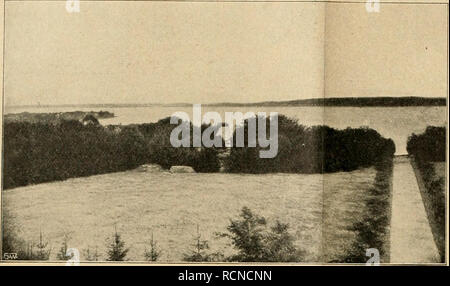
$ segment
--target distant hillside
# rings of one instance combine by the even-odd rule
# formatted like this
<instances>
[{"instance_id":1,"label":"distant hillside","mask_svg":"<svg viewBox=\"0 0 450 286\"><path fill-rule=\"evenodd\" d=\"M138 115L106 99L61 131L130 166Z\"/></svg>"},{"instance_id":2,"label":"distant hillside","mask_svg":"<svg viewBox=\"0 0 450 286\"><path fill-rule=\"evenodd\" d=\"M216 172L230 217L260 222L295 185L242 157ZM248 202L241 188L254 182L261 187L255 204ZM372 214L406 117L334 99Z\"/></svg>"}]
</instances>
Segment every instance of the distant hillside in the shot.
<instances>
[{"instance_id":1,"label":"distant hillside","mask_svg":"<svg viewBox=\"0 0 450 286\"><path fill-rule=\"evenodd\" d=\"M300 100L284 101L271 101L256 103L230 103L204 104L208 106L341 106L364 107L384 107L407 106L446 106L446 98L436 98L414 97L346 97L344 98L320 98Z\"/></svg>"},{"instance_id":2,"label":"distant hillside","mask_svg":"<svg viewBox=\"0 0 450 286\"><path fill-rule=\"evenodd\" d=\"M243 106L341 106L364 107L384 107L407 106L446 106L446 97L435 97L431 98L421 97L344 97L342 98L315 98L299 100L283 101L268 101L252 103L234 103L230 102L214 103L202 103L203 106L209 106L213 107L222 106L232 106L236 107ZM53 107L94 108L100 108L104 109L113 108L155 107L192 107L193 103L169 103L165 104L157 103L139 103L117 104L109 103L107 104L88 104L72 105L68 104L64 105L41 105L40 108L45 107ZM37 107L32 105L21 105L17 106L11 106L9 107L32 108Z\"/></svg>"}]
</instances>

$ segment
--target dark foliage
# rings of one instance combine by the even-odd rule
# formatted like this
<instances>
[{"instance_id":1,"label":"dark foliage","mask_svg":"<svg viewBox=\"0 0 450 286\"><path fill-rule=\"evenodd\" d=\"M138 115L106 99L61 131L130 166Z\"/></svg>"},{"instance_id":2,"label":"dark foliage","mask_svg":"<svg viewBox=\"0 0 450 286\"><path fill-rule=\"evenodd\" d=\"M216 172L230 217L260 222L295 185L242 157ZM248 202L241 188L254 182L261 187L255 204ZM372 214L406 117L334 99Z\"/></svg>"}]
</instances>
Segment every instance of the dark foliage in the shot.
<instances>
[{"instance_id":1,"label":"dark foliage","mask_svg":"<svg viewBox=\"0 0 450 286\"><path fill-rule=\"evenodd\" d=\"M301 261L303 255L302 251L296 249L293 243L294 239L288 232L288 225L277 221L274 226L268 227L266 219L255 214L248 208L244 207L240 215L240 219L231 221L230 225L226 229L230 232L222 235L231 239L233 245L238 252L236 255L228 258L229 261L250 262L297 262Z\"/></svg>"},{"instance_id":2,"label":"dark foliage","mask_svg":"<svg viewBox=\"0 0 450 286\"><path fill-rule=\"evenodd\" d=\"M232 107L241 106L241 107L248 106L274 106L278 107L283 106L349 106L361 107L388 106L446 106L446 97L440 97L429 98L423 97L341 97L339 98L316 98L300 100L282 101L270 101L255 103L229 103L209 104L209 106L234 106Z\"/></svg>"},{"instance_id":3,"label":"dark foliage","mask_svg":"<svg viewBox=\"0 0 450 286\"><path fill-rule=\"evenodd\" d=\"M145 249L144 254L145 259L148 261L153 261L151 262L157 261L161 254L161 251L158 249L157 244L153 237L153 233L152 233L150 242L149 243L150 248L149 250Z\"/></svg>"},{"instance_id":4,"label":"dark foliage","mask_svg":"<svg viewBox=\"0 0 450 286\"><path fill-rule=\"evenodd\" d=\"M83 123L86 124L91 124L98 125L99 123L98 119L94 116L91 114L89 114L85 116L82 120Z\"/></svg>"},{"instance_id":5,"label":"dark foliage","mask_svg":"<svg viewBox=\"0 0 450 286\"><path fill-rule=\"evenodd\" d=\"M4 129L4 189L27 185L105 173L129 170L146 163L155 163L160 165L164 168L169 168L174 165L185 165L193 167L196 172L217 172L220 167L217 148L175 148L170 143L170 134L175 125L170 124L169 117L156 123L136 125L103 127L97 124L83 124L78 120L61 121L54 123L5 122Z\"/></svg>"},{"instance_id":6,"label":"dark foliage","mask_svg":"<svg viewBox=\"0 0 450 286\"><path fill-rule=\"evenodd\" d=\"M32 113L26 112L10 114L5 114L4 118L5 122L9 122L13 121L18 122L23 122L36 123L40 122L51 123L55 124L63 120L73 120L82 121L83 118L94 122L98 121L98 119L110 118L114 117L114 114L107 111L98 111L100 112L91 111L87 112L83 111L73 111L69 112L47 113Z\"/></svg>"},{"instance_id":7,"label":"dark foliage","mask_svg":"<svg viewBox=\"0 0 450 286\"><path fill-rule=\"evenodd\" d=\"M129 250L129 249L125 247L125 243L122 239L120 234L118 233L116 229L115 229L113 236L107 244L107 261L124 261Z\"/></svg>"},{"instance_id":8,"label":"dark foliage","mask_svg":"<svg viewBox=\"0 0 450 286\"><path fill-rule=\"evenodd\" d=\"M154 123L123 126L109 126L105 128L97 124L84 125L77 120L61 121L54 123L5 122L4 131L4 189L32 184L132 169L146 163L156 163L167 169L175 165L191 166L196 172L218 172L221 166L218 154L222 147L201 147L195 148L173 147L170 142L170 134L177 125L171 124L169 117ZM278 153L274 159L259 159L260 147L252 148L232 148L231 153L224 163L228 172L258 173L277 172L312 173L347 171L375 164L377 160L385 154L392 155L395 149L392 140L384 139L374 130L365 128L337 130L324 126L307 128L284 116L279 116ZM190 124L191 146L194 127ZM248 146L247 133L245 135L245 146ZM205 130L210 125L202 125L201 130ZM244 129L246 133L248 122Z\"/></svg>"},{"instance_id":9,"label":"dark foliage","mask_svg":"<svg viewBox=\"0 0 450 286\"><path fill-rule=\"evenodd\" d=\"M446 158L446 131L445 127L440 127L428 126L423 134L418 135L412 134L408 139L407 146L407 150L409 154L414 156L417 159L421 161L444 162Z\"/></svg>"},{"instance_id":10,"label":"dark foliage","mask_svg":"<svg viewBox=\"0 0 450 286\"><path fill-rule=\"evenodd\" d=\"M275 158L270 159L258 157L260 148L257 144L256 148L248 147L248 132L249 120L244 121L243 128L245 147L236 147L236 138L234 139L230 157L225 163L228 172L259 173L279 172L294 173L322 173L354 170L358 168L372 166L386 156L392 157L395 151L395 145L391 139L385 139L373 129L365 128L348 128L344 130L338 130L325 126L317 126L308 128L298 124L293 120L282 115L278 116L278 152ZM269 121L267 117L267 132L269 132ZM233 137L235 138L237 131L235 131ZM268 133L266 137L270 138Z\"/></svg>"},{"instance_id":11,"label":"dark foliage","mask_svg":"<svg viewBox=\"0 0 450 286\"><path fill-rule=\"evenodd\" d=\"M195 148L173 147L170 142L170 135L172 131L177 125L175 124L170 124L170 118L165 118L160 120L156 123L144 124L138 126L139 129L148 140L150 153L149 161L152 163L158 164L166 169L176 165L181 165L190 166L197 172L217 172L220 168L220 162L218 158L218 148L213 147L209 148L201 147ZM194 128L190 123L189 128L191 136L190 141L190 146L193 146L192 141L192 136ZM204 124L201 128L203 130L208 126Z\"/></svg>"},{"instance_id":12,"label":"dark foliage","mask_svg":"<svg viewBox=\"0 0 450 286\"><path fill-rule=\"evenodd\" d=\"M85 126L78 121L62 121L58 124L40 123L14 122L5 123L4 130L4 171L3 176L5 189L26 185L91 175L125 170L134 168L146 162L149 155L146 141L136 128L126 127L116 134L100 126L90 124Z\"/></svg>"}]
</instances>

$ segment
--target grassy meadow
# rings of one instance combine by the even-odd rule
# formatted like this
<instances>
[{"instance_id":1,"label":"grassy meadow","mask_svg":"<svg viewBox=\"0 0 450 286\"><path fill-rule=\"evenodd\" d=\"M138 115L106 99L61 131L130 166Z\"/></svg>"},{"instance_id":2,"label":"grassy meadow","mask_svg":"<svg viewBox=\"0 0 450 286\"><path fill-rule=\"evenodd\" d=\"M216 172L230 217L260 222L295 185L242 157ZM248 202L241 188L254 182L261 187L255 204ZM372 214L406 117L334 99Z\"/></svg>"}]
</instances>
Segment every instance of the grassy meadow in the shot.
<instances>
[{"instance_id":1,"label":"grassy meadow","mask_svg":"<svg viewBox=\"0 0 450 286\"><path fill-rule=\"evenodd\" d=\"M26 241L38 241L40 230L52 249L50 260L54 260L65 235L70 237L68 246L80 249L82 261L87 249L98 252L100 261L106 258L106 238L113 235L115 225L129 250L127 259L134 261L144 261L144 250L148 248L152 233L161 254L159 262L178 262L192 249L198 229L202 240L208 240L210 251L219 251L227 255L234 252L229 239L217 237L216 233L224 233L231 220L237 217L242 207L247 206L255 213L267 218L269 225L277 219L289 225L289 231L295 239L294 245L304 253L302 262L320 261L323 238L327 241L326 253L327 259L345 250L346 246L352 238L352 234L344 229L353 223L348 218L358 214L358 199L371 184L375 175L373 167L349 172L307 175L291 174L243 175L233 174L172 174L168 172L150 173L131 171L70 179L64 181L27 186L4 191L3 198L5 212L14 218L9 222L17 227L17 235ZM323 187L328 195L328 199L323 200ZM324 201L326 210L321 209Z\"/></svg>"},{"instance_id":2,"label":"grassy meadow","mask_svg":"<svg viewBox=\"0 0 450 286\"><path fill-rule=\"evenodd\" d=\"M363 218L365 207L365 201L369 193L369 189L373 187L376 174L375 168L368 168L357 171L351 173L351 177L341 172L339 176L324 176L323 213L322 252L322 261L327 262L340 261L352 251L353 244L357 239L357 233L352 230L353 225L359 220Z\"/></svg>"},{"instance_id":3,"label":"grassy meadow","mask_svg":"<svg viewBox=\"0 0 450 286\"><path fill-rule=\"evenodd\" d=\"M18 239L25 254L20 254L24 259L55 260L61 246L79 249L82 259L93 260L86 252L98 254L97 260L108 260L107 238L111 239L119 233L129 251L125 251L127 260L144 261L152 237L161 253L157 259L162 262L180 262L199 245L206 241L215 260L240 257L238 261L285 261L289 255L279 257L276 252L284 248L277 244L268 244L258 248L259 241L289 241L283 254L298 253L291 261L305 262L361 260L361 249L368 245L381 246L382 242L376 234L377 241L367 241L367 232L373 231L382 232L386 225L388 195L383 179L389 177L376 171L381 162L392 157L395 152L394 141L381 136L377 131L364 127L339 130L325 126L304 127L294 119L279 115L279 143L277 155L270 159L261 159L258 153L262 146L251 147L248 137L244 147L233 147L225 158L219 158L220 148L175 148L168 142L174 126L167 117L155 123L120 126L102 126L96 121L63 120L55 122L10 122L5 127L5 157L3 203L8 238L4 252L13 252ZM247 257L235 249L236 240L223 235L245 207L262 220L246 221L242 225L243 241L251 243ZM166 170L178 165L191 166L197 174L172 173ZM163 169L156 172L143 172L139 166L147 163L160 165ZM254 239L251 233L259 228L272 228L272 233ZM41 245L38 257L28 245ZM206 129L207 125L196 127L189 123L189 131ZM243 134L248 133L249 119L241 127ZM253 249L259 249L262 254L252 255ZM50 255L42 248L51 248ZM60 259L66 257L63 249ZM270 118L263 118L267 125Z\"/></svg>"},{"instance_id":4,"label":"grassy meadow","mask_svg":"<svg viewBox=\"0 0 450 286\"><path fill-rule=\"evenodd\" d=\"M446 139L446 128L441 126L428 126L424 132L420 134L413 134L408 138L407 147L408 153L414 157L413 164L419 186L430 223L435 241L439 250L441 261L445 262L445 252L446 246L445 239L446 203L446 193L445 189L446 177L446 152L447 148Z\"/></svg>"}]
</instances>

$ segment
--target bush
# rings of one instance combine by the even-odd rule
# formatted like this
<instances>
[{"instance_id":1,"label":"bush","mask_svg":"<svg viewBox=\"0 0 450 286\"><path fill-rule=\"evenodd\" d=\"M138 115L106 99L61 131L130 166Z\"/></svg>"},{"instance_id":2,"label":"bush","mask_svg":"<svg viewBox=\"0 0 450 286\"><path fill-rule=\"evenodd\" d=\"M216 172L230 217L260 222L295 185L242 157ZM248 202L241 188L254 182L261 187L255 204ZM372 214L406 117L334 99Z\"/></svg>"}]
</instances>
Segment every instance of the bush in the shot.
<instances>
[{"instance_id":1,"label":"bush","mask_svg":"<svg viewBox=\"0 0 450 286\"><path fill-rule=\"evenodd\" d=\"M117 139L118 143L118 148L117 152L119 161L118 162L119 169L123 170L127 170L135 168L147 162L149 156L148 147L147 143L144 137L141 133L136 127L132 126L125 126L119 134Z\"/></svg>"},{"instance_id":2,"label":"bush","mask_svg":"<svg viewBox=\"0 0 450 286\"><path fill-rule=\"evenodd\" d=\"M220 168L220 162L218 158L218 152L216 148L201 148L201 150L194 153L193 159L189 165L197 172L205 173L218 172Z\"/></svg>"},{"instance_id":3,"label":"bush","mask_svg":"<svg viewBox=\"0 0 450 286\"><path fill-rule=\"evenodd\" d=\"M88 246L88 248L83 250L83 254L86 261L98 261L100 256L98 253L97 248L96 246L94 251L92 251Z\"/></svg>"},{"instance_id":4,"label":"bush","mask_svg":"<svg viewBox=\"0 0 450 286\"><path fill-rule=\"evenodd\" d=\"M161 254L161 252L162 251L158 250L156 241L153 238L153 232L151 238L149 245L150 243L150 250L145 249L144 254L145 259L148 261L153 261L151 262L157 261Z\"/></svg>"},{"instance_id":5,"label":"bush","mask_svg":"<svg viewBox=\"0 0 450 286\"><path fill-rule=\"evenodd\" d=\"M68 245L70 238L69 234L65 233L64 235L62 244L58 253L57 254L57 259L66 261L72 258L73 257L73 253L72 255L67 255L68 247Z\"/></svg>"},{"instance_id":6,"label":"bush","mask_svg":"<svg viewBox=\"0 0 450 286\"><path fill-rule=\"evenodd\" d=\"M243 129L245 142L243 147L236 147L236 130L233 136L233 147L230 155L225 164L227 171L232 172L255 173L283 172L288 173L316 173L344 171L350 171L362 167L372 166L387 156L392 157L395 152L395 146L392 140L384 138L373 129L365 128L338 130L325 126L317 126L308 128L298 124L295 120L279 115L278 120L278 152L275 158L269 159L259 157L260 146L255 147L249 147L248 136L249 119L245 121L243 126L239 127ZM269 118L266 118L266 126L269 126Z\"/></svg>"},{"instance_id":7,"label":"bush","mask_svg":"<svg viewBox=\"0 0 450 286\"><path fill-rule=\"evenodd\" d=\"M423 134L417 135L413 133L408 139L407 148L408 154L412 155L416 158L421 161L445 162L446 158L446 127L440 127L428 126Z\"/></svg>"},{"instance_id":8,"label":"bush","mask_svg":"<svg viewBox=\"0 0 450 286\"><path fill-rule=\"evenodd\" d=\"M42 232L41 230L39 237L39 242L35 244L34 243L28 244L28 247L24 252L23 256L25 260L39 260L37 261L49 260L51 252L51 248L48 241L44 241Z\"/></svg>"},{"instance_id":9,"label":"bush","mask_svg":"<svg viewBox=\"0 0 450 286\"><path fill-rule=\"evenodd\" d=\"M111 240L107 245L107 261L124 261L127 254L129 250L128 248L125 248L125 244L123 240L121 239L121 235L118 233L116 229Z\"/></svg>"},{"instance_id":10,"label":"bush","mask_svg":"<svg viewBox=\"0 0 450 286\"><path fill-rule=\"evenodd\" d=\"M293 238L288 231L288 225L276 221L274 226L268 228L266 219L255 214L248 208L244 207L238 220L232 220L227 229L229 233L222 234L222 236L231 238L233 246L238 250L237 254L229 258L230 261L249 262L288 262L301 261L303 253L295 248Z\"/></svg>"},{"instance_id":11,"label":"bush","mask_svg":"<svg viewBox=\"0 0 450 286\"><path fill-rule=\"evenodd\" d=\"M214 253L210 253L209 250L209 244L207 240L203 240L201 239L201 235L199 231L199 227L197 224L197 234L195 238L195 244L192 245L192 250L190 250L190 253L184 255L184 259L182 260L189 262L216 262L223 261L224 257L223 254L222 254L218 252Z\"/></svg>"},{"instance_id":12,"label":"bush","mask_svg":"<svg viewBox=\"0 0 450 286\"><path fill-rule=\"evenodd\" d=\"M180 165L190 166L197 172L217 172L220 168L220 162L218 158L218 153L217 148L211 147L212 148L200 147L196 148L190 147L173 147L170 142L170 134L177 125L170 124L170 118L166 118L155 123L142 125L138 127L142 130L149 141L149 162L157 164L166 169L170 169L171 166ZM192 136L194 127L190 124L191 141L190 146L192 146ZM201 127L203 131L208 125L204 125Z\"/></svg>"}]
</instances>

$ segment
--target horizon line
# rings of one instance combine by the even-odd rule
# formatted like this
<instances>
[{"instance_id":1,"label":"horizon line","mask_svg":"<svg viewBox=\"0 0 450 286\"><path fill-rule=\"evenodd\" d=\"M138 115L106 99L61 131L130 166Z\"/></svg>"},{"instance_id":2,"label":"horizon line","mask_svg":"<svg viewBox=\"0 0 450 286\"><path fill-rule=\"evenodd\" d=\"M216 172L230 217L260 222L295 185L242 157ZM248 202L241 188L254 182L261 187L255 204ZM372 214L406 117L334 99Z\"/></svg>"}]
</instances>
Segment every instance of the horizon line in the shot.
<instances>
[{"instance_id":1,"label":"horizon line","mask_svg":"<svg viewBox=\"0 0 450 286\"><path fill-rule=\"evenodd\" d=\"M268 101L248 102L222 102L200 103L177 102L171 103L103 103L78 103L56 104L24 104L12 105L4 104L4 107L12 108L23 107L61 107L84 106L88 107L91 106L159 106L183 106L190 105L199 104L207 106L216 105L247 105L270 104L282 103L299 102L299 103L314 100L323 100L356 99L393 99L391 98L399 99L403 98L432 100L447 99L447 97L434 97L412 96L388 96L354 97L348 96L350 97L321 97L301 99L283 100L278 101L274 101L266 100Z\"/></svg>"}]
</instances>

